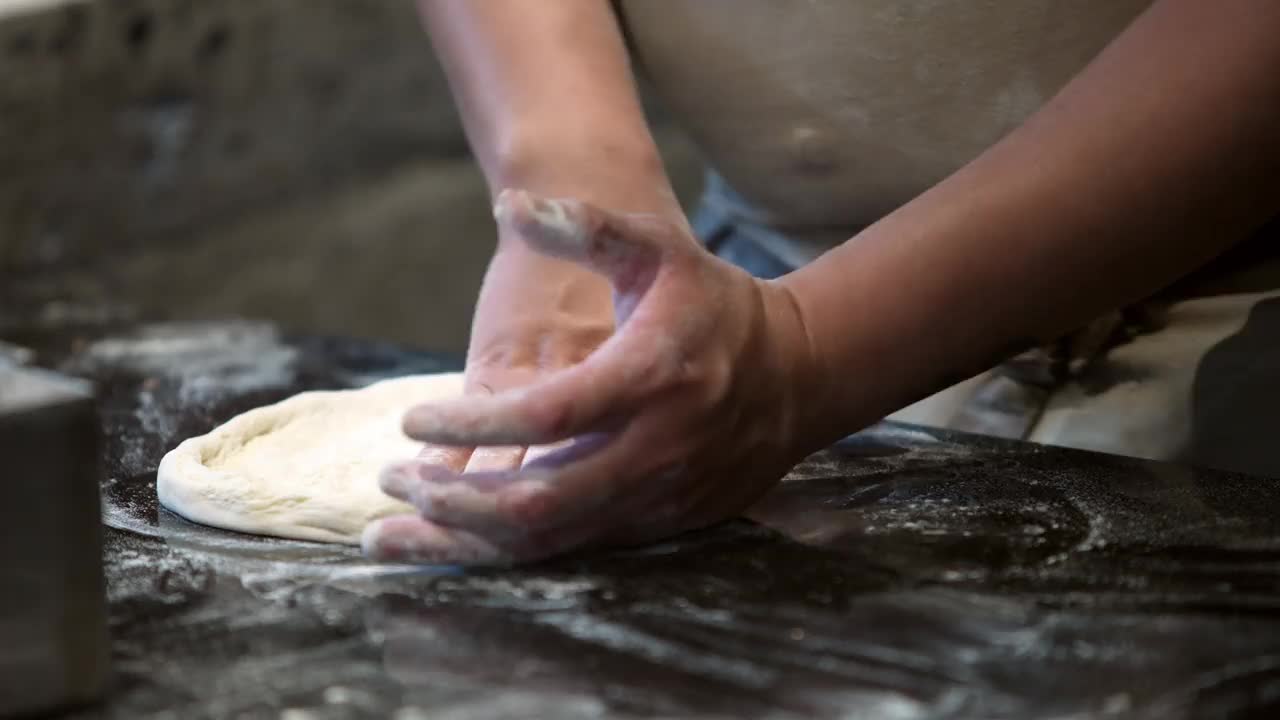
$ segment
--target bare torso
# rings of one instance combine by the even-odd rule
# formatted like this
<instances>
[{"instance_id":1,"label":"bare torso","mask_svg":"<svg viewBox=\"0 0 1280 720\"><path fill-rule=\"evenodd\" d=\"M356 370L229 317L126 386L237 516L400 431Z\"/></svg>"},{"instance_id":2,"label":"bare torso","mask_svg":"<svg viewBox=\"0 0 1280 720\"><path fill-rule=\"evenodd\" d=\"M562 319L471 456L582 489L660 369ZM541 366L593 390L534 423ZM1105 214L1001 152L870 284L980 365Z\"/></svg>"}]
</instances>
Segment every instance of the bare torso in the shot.
<instances>
[{"instance_id":1,"label":"bare torso","mask_svg":"<svg viewBox=\"0 0 1280 720\"><path fill-rule=\"evenodd\" d=\"M748 201L739 208L745 219L767 224L795 238L833 244L916 196L982 152L1031 114L1106 46L1151 1L995 0L952 2L933 0L700 0L686 3L620 0L619 8L640 73L649 79L674 115L685 125L717 171Z\"/></svg>"}]
</instances>

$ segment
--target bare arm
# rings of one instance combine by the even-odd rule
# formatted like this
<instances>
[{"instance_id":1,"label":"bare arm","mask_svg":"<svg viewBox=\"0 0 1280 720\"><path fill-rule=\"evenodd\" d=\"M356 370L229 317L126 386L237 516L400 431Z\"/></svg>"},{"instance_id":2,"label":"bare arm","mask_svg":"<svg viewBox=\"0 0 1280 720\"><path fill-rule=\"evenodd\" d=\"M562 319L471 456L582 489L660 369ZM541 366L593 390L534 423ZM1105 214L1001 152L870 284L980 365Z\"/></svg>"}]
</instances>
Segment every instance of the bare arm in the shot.
<instances>
[{"instance_id":1,"label":"bare arm","mask_svg":"<svg viewBox=\"0 0 1280 720\"><path fill-rule=\"evenodd\" d=\"M519 186L551 195L580 197L610 208L670 215L680 212L638 102L623 42L610 4L603 0L419 0L421 13L450 83L471 145L494 197L505 187ZM549 373L579 363L613 333L615 321L610 288L604 280L580 267L533 252L516 231L502 227L475 306L466 363L466 388L469 395L493 393L529 385ZM443 465L472 472L517 468L546 450L522 447L482 448L428 446L422 453Z\"/></svg>"},{"instance_id":2,"label":"bare arm","mask_svg":"<svg viewBox=\"0 0 1280 720\"><path fill-rule=\"evenodd\" d=\"M419 0L419 7L454 94L471 145L494 196L506 187L521 187L553 197L576 197L623 211L674 214L680 212L638 102L624 43L608 0ZM507 382L478 377L477 368L490 365L543 370L579 360L612 330L613 319L608 283L582 268L538 254L504 231L478 301L468 359L468 379L496 390Z\"/></svg>"},{"instance_id":3,"label":"bare arm","mask_svg":"<svg viewBox=\"0 0 1280 720\"><path fill-rule=\"evenodd\" d=\"M519 187L554 197L578 197L623 211L667 212L675 203L641 110L625 48L613 11L607 0L420 0L419 5L431 38L447 74L471 144L494 194L506 187Z\"/></svg>"},{"instance_id":4,"label":"bare arm","mask_svg":"<svg viewBox=\"0 0 1280 720\"><path fill-rule=\"evenodd\" d=\"M1280 210L1280 5L1270 0L1233 0L1210 4L1197 0L1160 0L1025 125L950 178L815 263L783 280L800 306L824 388L813 396L831 398L828 420L846 431L989 365L1014 348L1066 331L1097 313L1143 297L1212 258Z\"/></svg>"},{"instance_id":5,"label":"bare arm","mask_svg":"<svg viewBox=\"0 0 1280 720\"><path fill-rule=\"evenodd\" d=\"M549 255L573 260L612 279L625 325L586 360L518 391L418 406L404 420L407 433L421 440L456 445L502 445L588 439L519 470L468 478L403 462L384 473L384 485L416 504L425 520L472 535L425 535L409 546L404 535L376 528L365 537L373 555L490 562L539 558L582 545L650 540L731 517L762 496L802 455L994 361L1018 345L1060 334L1101 311L1144 296L1223 251L1280 208L1280 4L1275 0L1160 0L1032 120L959 172L815 263L777 282L758 281L697 248L684 224L606 211L590 203L509 192L498 199L500 222Z\"/></svg>"}]
</instances>

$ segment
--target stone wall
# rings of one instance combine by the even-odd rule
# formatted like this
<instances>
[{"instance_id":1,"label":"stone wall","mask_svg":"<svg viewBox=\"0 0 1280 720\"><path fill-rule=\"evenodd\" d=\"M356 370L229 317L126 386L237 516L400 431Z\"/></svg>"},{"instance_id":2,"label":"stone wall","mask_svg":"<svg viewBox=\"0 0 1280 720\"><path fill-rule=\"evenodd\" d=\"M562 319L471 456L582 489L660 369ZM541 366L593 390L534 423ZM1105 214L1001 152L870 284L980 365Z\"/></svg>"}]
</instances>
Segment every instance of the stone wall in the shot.
<instances>
[{"instance_id":1,"label":"stone wall","mask_svg":"<svg viewBox=\"0 0 1280 720\"><path fill-rule=\"evenodd\" d=\"M459 156L466 151L439 73L408 2L344 0L109 0L72 2L11 18L0 27L0 166L6 168L5 226L18 228L18 243L6 250L7 261L21 268L55 262L82 262L160 239L181 243L173 231L216 220L228 214L310 193L356 174L376 172L416 156ZM110 235L111 243L66 243L62 238Z\"/></svg>"},{"instance_id":2,"label":"stone wall","mask_svg":"<svg viewBox=\"0 0 1280 720\"><path fill-rule=\"evenodd\" d=\"M464 343L472 300L493 240L483 183L472 168L445 84L409 0L0 0L0 316L29 313L55 299L64 312L102 312L105 307L145 316L200 317L243 315L268 318L301 330L387 338L455 350ZM686 195L696 184L696 162L685 143L663 126L669 160Z\"/></svg>"}]
</instances>

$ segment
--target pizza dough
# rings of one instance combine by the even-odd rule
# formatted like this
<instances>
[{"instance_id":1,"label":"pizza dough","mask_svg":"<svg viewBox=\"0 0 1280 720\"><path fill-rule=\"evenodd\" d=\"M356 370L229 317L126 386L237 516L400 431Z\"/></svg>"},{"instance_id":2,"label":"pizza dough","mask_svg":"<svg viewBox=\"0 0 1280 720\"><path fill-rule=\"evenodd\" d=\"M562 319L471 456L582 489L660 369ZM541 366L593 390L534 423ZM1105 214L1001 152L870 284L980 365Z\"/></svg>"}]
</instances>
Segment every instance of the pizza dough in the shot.
<instances>
[{"instance_id":1,"label":"pizza dough","mask_svg":"<svg viewBox=\"0 0 1280 720\"><path fill-rule=\"evenodd\" d=\"M412 376L383 381L358 390L308 392L241 414L207 434L184 441L162 459L157 476L157 494L162 505L194 522L241 532L297 539L358 545L364 525L380 517L414 512L412 507L383 493L378 486L379 471L390 462L415 456L422 445L401 434L401 417L415 404L462 394L462 374Z\"/></svg>"}]
</instances>

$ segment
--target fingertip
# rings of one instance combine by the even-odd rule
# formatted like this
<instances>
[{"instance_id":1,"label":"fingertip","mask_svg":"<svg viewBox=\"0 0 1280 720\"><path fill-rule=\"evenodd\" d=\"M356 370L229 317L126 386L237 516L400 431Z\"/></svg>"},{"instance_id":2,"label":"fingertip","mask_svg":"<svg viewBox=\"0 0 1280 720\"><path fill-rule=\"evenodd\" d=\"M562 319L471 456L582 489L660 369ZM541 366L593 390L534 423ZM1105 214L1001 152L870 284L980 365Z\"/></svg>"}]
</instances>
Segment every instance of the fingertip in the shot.
<instances>
[{"instance_id":1,"label":"fingertip","mask_svg":"<svg viewBox=\"0 0 1280 720\"><path fill-rule=\"evenodd\" d=\"M362 554L366 557L377 560L382 560L381 553L381 543L382 533L381 526L384 520L375 520L365 526L361 534L360 545Z\"/></svg>"},{"instance_id":2,"label":"fingertip","mask_svg":"<svg viewBox=\"0 0 1280 720\"><path fill-rule=\"evenodd\" d=\"M403 415L401 421L401 430L403 434L413 439L429 443L434 441L436 437L440 435L445 424L442 420L440 411L433 406L421 405L412 408Z\"/></svg>"},{"instance_id":3,"label":"fingertip","mask_svg":"<svg viewBox=\"0 0 1280 720\"><path fill-rule=\"evenodd\" d=\"M509 222L516 208L520 205L527 195L525 191L513 188L506 188L500 191L494 202L492 210L495 221L501 224Z\"/></svg>"},{"instance_id":4,"label":"fingertip","mask_svg":"<svg viewBox=\"0 0 1280 720\"><path fill-rule=\"evenodd\" d=\"M409 438L422 442L453 448L473 447L479 445L512 444L526 444L518 440L507 442L492 439L487 436L503 431L495 422L485 420L501 407L492 396L469 396L463 401L442 401L413 407L404 414L401 421L401 432Z\"/></svg>"},{"instance_id":5,"label":"fingertip","mask_svg":"<svg viewBox=\"0 0 1280 720\"><path fill-rule=\"evenodd\" d=\"M499 564L511 560L500 549L482 539L464 532L446 529L412 515L396 515L373 521L364 528L361 537L361 552L374 561L416 564Z\"/></svg>"},{"instance_id":6,"label":"fingertip","mask_svg":"<svg viewBox=\"0 0 1280 720\"><path fill-rule=\"evenodd\" d=\"M415 507L424 518L433 511L434 499L440 486L455 483L460 479L468 477L449 468L416 461L404 461L387 466L379 475L379 485L385 493Z\"/></svg>"},{"instance_id":7,"label":"fingertip","mask_svg":"<svg viewBox=\"0 0 1280 720\"><path fill-rule=\"evenodd\" d=\"M378 479L379 487L385 494L405 502L411 502L412 490L416 480L416 470L407 462L400 462L391 464L383 468L379 474Z\"/></svg>"},{"instance_id":8,"label":"fingertip","mask_svg":"<svg viewBox=\"0 0 1280 720\"><path fill-rule=\"evenodd\" d=\"M441 561L441 555L450 547L447 535L431 524L413 515L396 515L373 521L364 528L361 537L361 552L367 557L381 562L435 563Z\"/></svg>"},{"instance_id":9,"label":"fingertip","mask_svg":"<svg viewBox=\"0 0 1280 720\"><path fill-rule=\"evenodd\" d=\"M399 516L375 520L365 526L362 532L360 542L362 554L371 559L384 562L401 560L406 549L402 543L388 542L390 535L387 531L388 527L394 527L394 522Z\"/></svg>"}]
</instances>

